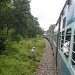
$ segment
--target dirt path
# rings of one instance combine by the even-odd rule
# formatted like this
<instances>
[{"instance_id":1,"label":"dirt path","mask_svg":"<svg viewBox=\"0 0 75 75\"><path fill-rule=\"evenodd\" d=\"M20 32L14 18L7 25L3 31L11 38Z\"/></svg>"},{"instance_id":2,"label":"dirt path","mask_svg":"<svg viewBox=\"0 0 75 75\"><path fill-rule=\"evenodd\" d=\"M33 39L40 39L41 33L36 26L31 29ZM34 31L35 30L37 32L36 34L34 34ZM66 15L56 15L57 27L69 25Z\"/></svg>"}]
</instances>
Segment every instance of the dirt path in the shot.
<instances>
[{"instance_id":1,"label":"dirt path","mask_svg":"<svg viewBox=\"0 0 75 75\"><path fill-rule=\"evenodd\" d=\"M38 68L35 73L35 75L57 75L56 72L56 68L55 64L56 66L54 55L53 57L53 52L49 43L45 38L44 40L46 44L46 48L45 51L43 55L43 57L39 66L38 67Z\"/></svg>"}]
</instances>

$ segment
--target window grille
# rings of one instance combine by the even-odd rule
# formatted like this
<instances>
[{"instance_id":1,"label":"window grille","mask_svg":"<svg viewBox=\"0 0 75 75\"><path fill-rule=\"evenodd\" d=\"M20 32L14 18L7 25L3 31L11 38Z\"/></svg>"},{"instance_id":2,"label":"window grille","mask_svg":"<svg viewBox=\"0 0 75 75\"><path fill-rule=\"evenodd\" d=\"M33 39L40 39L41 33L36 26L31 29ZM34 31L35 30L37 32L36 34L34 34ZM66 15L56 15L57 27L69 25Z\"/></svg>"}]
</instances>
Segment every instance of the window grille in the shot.
<instances>
[{"instance_id":1,"label":"window grille","mask_svg":"<svg viewBox=\"0 0 75 75\"><path fill-rule=\"evenodd\" d=\"M62 32L61 43L61 49L63 47L64 41L64 35L65 31Z\"/></svg>"},{"instance_id":2,"label":"window grille","mask_svg":"<svg viewBox=\"0 0 75 75\"><path fill-rule=\"evenodd\" d=\"M61 46L60 42L61 44L61 31L59 34L59 37L58 44L59 42L58 46L60 50L60 44Z\"/></svg>"},{"instance_id":3,"label":"window grille","mask_svg":"<svg viewBox=\"0 0 75 75\"><path fill-rule=\"evenodd\" d=\"M73 48L72 53L72 57L71 62L72 60L72 66L75 71L75 33L74 31L73 40Z\"/></svg>"},{"instance_id":4,"label":"window grille","mask_svg":"<svg viewBox=\"0 0 75 75\"><path fill-rule=\"evenodd\" d=\"M60 31L59 40L59 50L63 51L62 50L62 49L64 41L64 34L65 32L63 30L61 33Z\"/></svg>"}]
</instances>

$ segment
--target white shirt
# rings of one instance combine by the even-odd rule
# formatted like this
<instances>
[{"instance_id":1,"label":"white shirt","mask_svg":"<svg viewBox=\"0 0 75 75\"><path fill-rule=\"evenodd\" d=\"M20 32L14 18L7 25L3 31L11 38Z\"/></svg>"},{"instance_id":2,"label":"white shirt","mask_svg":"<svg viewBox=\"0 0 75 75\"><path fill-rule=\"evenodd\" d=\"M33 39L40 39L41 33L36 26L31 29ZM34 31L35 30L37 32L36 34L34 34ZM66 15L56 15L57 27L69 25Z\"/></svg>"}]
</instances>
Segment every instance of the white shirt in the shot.
<instances>
[{"instance_id":1,"label":"white shirt","mask_svg":"<svg viewBox=\"0 0 75 75\"><path fill-rule=\"evenodd\" d=\"M32 48L31 52L35 52L34 48L33 50Z\"/></svg>"},{"instance_id":2,"label":"white shirt","mask_svg":"<svg viewBox=\"0 0 75 75\"><path fill-rule=\"evenodd\" d=\"M64 53L69 52L69 46L70 42L68 40L64 45L63 49Z\"/></svg>"},{"instance_id":3,"label":"white shirt","mask_svg":"<svg viewBox=\"0 0 75 75\"><path fill-rule=\"evenodd\" d=\"M31 50L33 57L35 54L35 50L33 49Z\"/></svg>"}]
</instances>

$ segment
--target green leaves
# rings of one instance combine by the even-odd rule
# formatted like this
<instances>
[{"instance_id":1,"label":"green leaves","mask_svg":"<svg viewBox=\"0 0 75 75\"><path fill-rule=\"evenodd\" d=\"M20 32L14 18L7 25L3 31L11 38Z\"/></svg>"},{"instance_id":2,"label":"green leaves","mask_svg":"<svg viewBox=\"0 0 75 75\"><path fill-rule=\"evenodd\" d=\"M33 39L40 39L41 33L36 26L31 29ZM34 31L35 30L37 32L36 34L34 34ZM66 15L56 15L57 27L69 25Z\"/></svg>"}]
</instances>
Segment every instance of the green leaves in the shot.
<instances>
[{"instance_id":1,"label":"green leaves","mask_svg":"<svg viewBox=\"0 0 75 75\"><path fill-rule=\"evenodd\" d=\"M32 15L30 11L30 3L29 5L30 1L28 0L15 0L11 1L7 0L7 3L6 1L2 2L4 3L0 5L0 29L5 30L3 29L7 29L7 35L10 33L8 32L10 29L14 29L16 32L16 34L20 34L22 36L27 38L28 37L29 38L34 37L38 35L41 35L42 34L42 30L39 26L39 24L37 20L39 20L33 16Z\"/></svg>"},{"instance_id":2,"label":"green leaves","mask_svg":"<svg viewBox=\"0 0 75 75\"><path fill-rule=\"evenodd\" d=\"M38 62L40 62L40 60L43 54L45 45L43 40L41 39L43 38L35 37L37 38L26 39L20 38L22 39L18 42L20 43L14 42L16 41L8 40L8 41L6 45L6 50L3 55L0 55L0 74L3 75L33 75L33 74L35 71L38 65ZM31 50L34 45L35 47L36 57L36 61L32 60L34 59L28 58L28 56L31 56Z\"/></svg>"}]
</instances>

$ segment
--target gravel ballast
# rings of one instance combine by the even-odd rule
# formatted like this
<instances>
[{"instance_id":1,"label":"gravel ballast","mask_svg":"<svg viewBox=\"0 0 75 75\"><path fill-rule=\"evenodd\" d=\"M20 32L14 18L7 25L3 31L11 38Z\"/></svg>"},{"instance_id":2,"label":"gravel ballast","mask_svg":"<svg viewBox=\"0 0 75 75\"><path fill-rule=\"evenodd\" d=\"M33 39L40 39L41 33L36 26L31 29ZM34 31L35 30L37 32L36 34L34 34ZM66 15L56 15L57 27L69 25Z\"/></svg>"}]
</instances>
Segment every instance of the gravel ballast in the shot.
<instances>
[{"instance_id":1,"label":"gravel ballast","mask_svg":"<svg viewBox=\"0 0 75 75\"><path fill-rule=\"evenodd\" d=\"M57 75L57 72L56 69L57 71L56 67L56 63L55 59L53 55L53 51L50 44L48 40L44 39L46 46L42 59L39 65L38 66L38 67L35 73L33 74L36 75Z\"/></svg>"}]
</instances>

